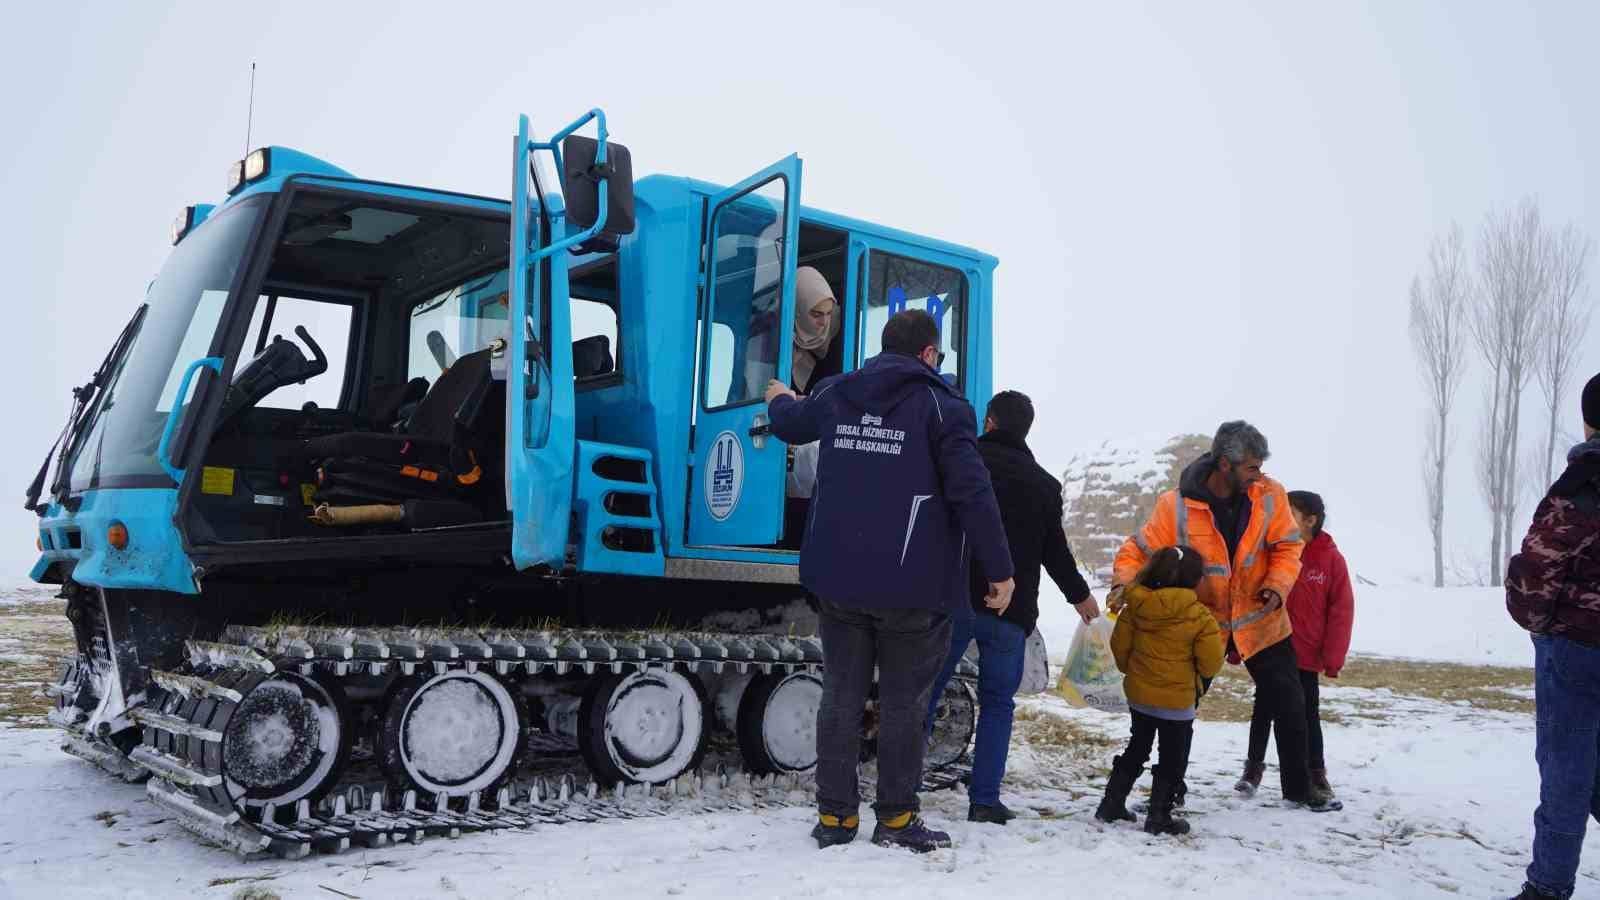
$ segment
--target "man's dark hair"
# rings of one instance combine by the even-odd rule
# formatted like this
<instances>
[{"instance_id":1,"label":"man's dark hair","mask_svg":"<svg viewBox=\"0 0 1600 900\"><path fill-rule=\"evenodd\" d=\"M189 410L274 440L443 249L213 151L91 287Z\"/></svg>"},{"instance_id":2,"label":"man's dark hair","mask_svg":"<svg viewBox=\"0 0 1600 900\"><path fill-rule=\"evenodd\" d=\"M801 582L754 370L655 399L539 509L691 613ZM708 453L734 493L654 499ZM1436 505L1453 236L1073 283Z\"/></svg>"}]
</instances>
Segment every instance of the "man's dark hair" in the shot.
<instances>
[{"instance_id":1,"label":"man's dark hair","mask_svg":"<svg viewBox=\"0 0 1600 900\"><path fill-rule=\"evenodd\" d=\"M884 351L917 357L928 347L939 347L940 339L937 321L926 311L915 309L908 309L891 316L883 328L881 346Z\"/></svg>"},{"instance_id":2,"label":"man's dark hair","mask_svg":"<svg viewBox=\"0 0 1600 900\"><path fill-rule=\"evenodd\" d=\"M1255 427L1241 420L1222 423L1215 435L1210 453L1214 459L1226 458L1235 465L1243 464L1247 459L1266 460L1270 457L1267 440Z\"/></svg>"},{"instance_id":3,"label":"man's dark hair","mask_svg":"<svg viewBox=\"0 0 1600 900\"><path fill-rule=\"evenodd\" d=\"M1035 413L1031 399L1026 395L1016 390L1007 390L995 394L989 402L986 413L986 418L993 420L997 428L1019 438L1026 438L1034 421Z\"/></svg>"}]
</instances>

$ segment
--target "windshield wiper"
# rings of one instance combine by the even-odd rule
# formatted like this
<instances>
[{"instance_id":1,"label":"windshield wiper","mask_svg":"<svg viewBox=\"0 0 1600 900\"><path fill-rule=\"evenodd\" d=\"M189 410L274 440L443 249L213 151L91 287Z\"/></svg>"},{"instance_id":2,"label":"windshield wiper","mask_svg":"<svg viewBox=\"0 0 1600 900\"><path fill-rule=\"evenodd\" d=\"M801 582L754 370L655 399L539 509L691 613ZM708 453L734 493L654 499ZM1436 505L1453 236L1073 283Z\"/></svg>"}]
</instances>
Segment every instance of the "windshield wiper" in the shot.
<instances>
[{"instance_id":1,"label":"windshield wiper","mask_svg":"<svg viewBox=\"0 0 1600 900\"><path fill-rule=\"evenodd\" d=\"M51 485L51 496L60 496L65 486L67 457L92 417L88 414L95 400L107 387L116 363L122 355L136 333L148 308L148 304L141 304L118 337L88 383L72 388L73 402L66 424L48 451L42 464L26 493L24 508L41 516L45 514L45 506L39 502L53 457L56 464L56 476Z\"/></svg>"}]
</instances>

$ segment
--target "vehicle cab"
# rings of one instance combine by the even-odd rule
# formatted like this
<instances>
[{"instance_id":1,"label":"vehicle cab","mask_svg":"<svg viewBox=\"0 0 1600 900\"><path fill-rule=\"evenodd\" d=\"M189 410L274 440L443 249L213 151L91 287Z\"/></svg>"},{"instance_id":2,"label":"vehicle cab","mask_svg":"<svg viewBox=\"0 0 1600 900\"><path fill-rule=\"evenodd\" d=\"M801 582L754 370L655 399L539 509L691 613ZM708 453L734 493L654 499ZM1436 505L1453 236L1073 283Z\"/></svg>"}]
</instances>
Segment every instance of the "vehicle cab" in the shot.
<instances>
[{"instance_id":1,"label":"vehicle cab","mask_svg":"<svg viewBox=\"0 0 1600 900\"><path fill-rule=\"evenodd\" d=\"M514 142L511 201L363 180L313 157L280 146L261 149L231 167L224 201L187 208L175 224L173 251L83 397L31 503L41 514L37 580L193 594L218 574L331 571L444 561L539 574L794 583L798 544L789 487L795 451L768 433L763 392L768 380L793 381L797 268L813 268L831 288L837 324L817 364L848 372L875 354L886 318L903 308L926 308L940 323L945 375L976 405L989 397L993 258L977 251L801 206L801 161L794 155L727 187L681 177L631 178L631 160L596 110L541 142L529 137L526 117ZM593 122L597 138L576 134Z\"/></svg>"}]
</instances>

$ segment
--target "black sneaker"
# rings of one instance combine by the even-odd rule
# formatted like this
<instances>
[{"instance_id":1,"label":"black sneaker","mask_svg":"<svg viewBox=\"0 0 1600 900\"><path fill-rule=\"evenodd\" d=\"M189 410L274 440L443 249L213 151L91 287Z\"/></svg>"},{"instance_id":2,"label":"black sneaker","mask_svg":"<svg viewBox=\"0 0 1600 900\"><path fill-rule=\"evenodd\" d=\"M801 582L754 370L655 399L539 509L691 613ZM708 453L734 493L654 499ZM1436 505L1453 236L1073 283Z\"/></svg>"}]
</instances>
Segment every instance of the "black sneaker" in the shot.
<instances>
[{"instance_id":1,"label":"black sneaker","mask_svg":"<svg viewBox=\"0 0 1600 900\"><path fill-rule=\"evenodd\" d=\"M858 817L850 816L843 819L829 815L820 815L818 822L811 832L811 837L815 839L820 849L851 843L857 835L858 827Z\"/></svg>"},{"instance_id":2,"label":"black sneaker","mask_svg":"<svg viewBox=\"0 0 1600 900\"><path fill-rule=\"evenodd\" d=\"M1525 883L1521 893L1508 900L1560 900L1558 895L1542 892L1531 884Z\"/></svg>"},{"instance_id":3,"label":"black sneaker","mask_svg":"<svg viewBox=\"0 0 1600 900\"><path fill-rule=\"evenodd\" d=\"M936 849L952 847L952 842L948 833L929 829L918 815L905 814L908 818L901 827L893 827L880 820L876 826L872 838L872 843L880 846L905 848L918 853L930 852Z\"/></svg>"},{"instance_id":4,"label":"black sneaker","mask_svg":"<svg viewBox=\"0 0 1600 900\"><path fill-rule=\"evenodd\" d=\"M1017 818L1017 814L1007 808L1002 802L997 801L991 805L983 805L975 804L969 805L968 821L1000 825L1004 825L1011 820Z\"/></svg>"}]
</instances>

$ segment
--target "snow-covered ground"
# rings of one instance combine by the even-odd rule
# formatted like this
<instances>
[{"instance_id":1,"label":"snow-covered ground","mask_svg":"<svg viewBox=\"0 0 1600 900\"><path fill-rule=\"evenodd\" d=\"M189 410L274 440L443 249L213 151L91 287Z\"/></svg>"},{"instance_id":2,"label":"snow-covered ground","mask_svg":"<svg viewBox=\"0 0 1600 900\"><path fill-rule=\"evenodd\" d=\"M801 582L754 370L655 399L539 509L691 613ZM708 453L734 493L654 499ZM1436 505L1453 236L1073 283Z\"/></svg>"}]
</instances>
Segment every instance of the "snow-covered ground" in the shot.
<instances>
[{"instance_id":1,"label":"snow-covered ground","mask_svg":"<svg viewBox=\"0 0 1600 900\"><path fill-rule=\"evenodd\" d=\"M922 857L872 847L863 837L850 847L819 852L806 836L813 816L805 796L792 807L742 813L718 812L482 835L291 862L242 861L189 835L146 800L142 786L125 785L58 751L51 730L0 729L0 897L522 897L690 895L700 897L1062 895L1106 897L1489 897L1513 894L1526 864L1537 785L1531 715L1411 696L1404 683L1370 689L1325 682L1324 708L1344 721L1326 726L1330 774L1347 809L1319 816L1280 805L1272 770L1259 797L1244 801L1232 793L1246 739L1244 724L1201 721L1190 772L1191 837L1153 840L1131 826L1104 828L1090 817L1108 765L1127 729L1125 716L1073 709L1051 694L1023 700L1004 797L1026 817L1004 828L966 824L964 796L953 791L925 797L927 818L953 833L957 847ZM1500 591L1359 588L1357 652L1459 662L1527 665L1527 639L1504 615ZM1065 652L1075 620L1064 604L1047 604L1045 626L1055 657ZM1600 839L1590 837L1578 895L1600 894ZM1506 696L1528 700L1524 679L1508 679Z\"/></svg>"},{"instance_id":2,"label":"snow-covered ground","mask_svg":"<svg viewBox=\"0 0 1600 900\"><path fill-rule=\"evenodd\" d=\"M294 862L242 862L187 835L144 799L143 788L119 783L58 752L48 730L6 730L0 741L0 897L113 897L232 896L333 897L691 896L702 897L877 896L966 897L974 895L1132 897L1485 897L1514 893L1525 865L1536 787L1530 718L1330 685L1325 694L1328 709L1351 712L1352 724L1327 728L1331 775L1347 806L1344 812L1320 815L1280 805L1271 773L1256 800L1239 800L1230 790L1243 751L1245 725L1201 722L1190 775L1193 834L1185 839L1151 839L1132 826L1103 827L1090 818L1111 750L1036 742L1016 746L1005 797L1027 817L1004 828L966 824L964 796L948 791L927 796L926 818L952 831L957 847L922 857L875 848L866 841L820 853L806 836L813 814L806 806L747 813L715 813L428 840L419 846L358 851ZM1046 695L1023 703L1035 721L1055 719L1121 740L1123 717L1070 707ZM1600 889L1600 840L1590 837L1580 888ZM1386 709L1379 718L1358 711L1376 700Z\"/></svg>"}]
</instances>

